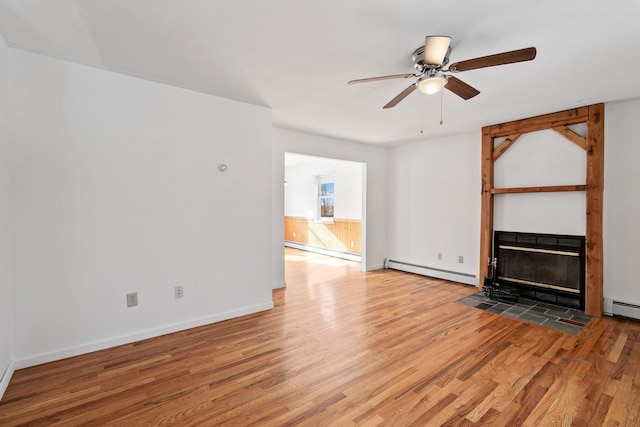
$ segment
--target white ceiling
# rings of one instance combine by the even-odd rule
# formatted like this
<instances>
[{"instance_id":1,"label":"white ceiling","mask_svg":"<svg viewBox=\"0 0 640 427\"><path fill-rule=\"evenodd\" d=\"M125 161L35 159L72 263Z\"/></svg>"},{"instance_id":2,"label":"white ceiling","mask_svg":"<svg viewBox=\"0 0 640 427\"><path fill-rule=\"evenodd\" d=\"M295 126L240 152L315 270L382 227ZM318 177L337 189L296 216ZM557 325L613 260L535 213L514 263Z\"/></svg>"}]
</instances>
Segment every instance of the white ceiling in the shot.
<instances>
[{"instance_id":1,"label":"white ceiling","mask_svg":"<svg viewBox=\"0 0 640 427\"><path fill-rule=\"evenodd\" d=\"M141 78L272 108L274 125L368 143L391 145L420 138L431 138L471 131L486 125L534 116L589 104L640 97L640 0L540 0L524 2L511 0L455 1L371 0L0 0L0 33L9 46ZM482 91L478 96L465 102L449 91L430 96L415 92L393 109L383 110L382 106L411 83L403 78L349 86L347 80L413 71L410 55L431 34L452 35L451 62L532 46L539 50L535 61L459 73L457 77ZM444 124L439 125L442 100Z\"/></svg>"}]
</instances>

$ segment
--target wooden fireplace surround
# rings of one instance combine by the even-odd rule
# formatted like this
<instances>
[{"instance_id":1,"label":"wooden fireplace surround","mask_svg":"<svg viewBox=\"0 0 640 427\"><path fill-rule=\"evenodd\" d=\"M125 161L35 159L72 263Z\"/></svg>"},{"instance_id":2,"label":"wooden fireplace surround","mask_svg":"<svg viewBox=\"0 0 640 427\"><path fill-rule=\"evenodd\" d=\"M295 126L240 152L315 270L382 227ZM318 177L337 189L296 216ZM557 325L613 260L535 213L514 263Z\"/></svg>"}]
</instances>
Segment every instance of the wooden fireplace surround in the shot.
<instances>
[{"instance_id":1,"label":"wooden fireplace surround","mask_svg":"<svg viewBox=\"0 0 640 427\"><path fill-rule=\"evenodd\" d=\"M593 316L602 316L603 312L603 200L604 178L604 104L601 103L546 115L511 122L482 127L482 186L480 256L480 279L490 275L489 263L493 234L494 194L501 194L573 191L586 191L586 222L585 239L586 243L585 276L585 314ZM586 183L573 185L511 188L494 188L494 164L518 139L523 134L547 129L552 129L586 151ZM582 137L567 126L586 122L588 135ZM503 137L507 138L496 147L494 140Z\"/></svg>"}]
</instances>

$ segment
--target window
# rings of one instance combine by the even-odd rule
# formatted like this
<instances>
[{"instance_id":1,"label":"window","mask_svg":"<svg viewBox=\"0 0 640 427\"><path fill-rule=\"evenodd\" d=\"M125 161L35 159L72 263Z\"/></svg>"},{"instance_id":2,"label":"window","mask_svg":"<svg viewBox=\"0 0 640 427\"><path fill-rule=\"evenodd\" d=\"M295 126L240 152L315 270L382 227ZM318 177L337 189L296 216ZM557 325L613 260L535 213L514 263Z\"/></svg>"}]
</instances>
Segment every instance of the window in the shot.
<instances>
[{"instance_id":1,"label":"window","mask_svg":"<svg viewBox=\"0 0 640 427\"><path fill-rule=\"evenodd\" d=\"M324 221L333 221L334 215L334 179L333 175L320 175L316 177L317 187L317 219Z\"/></svg>"}]
</instances>

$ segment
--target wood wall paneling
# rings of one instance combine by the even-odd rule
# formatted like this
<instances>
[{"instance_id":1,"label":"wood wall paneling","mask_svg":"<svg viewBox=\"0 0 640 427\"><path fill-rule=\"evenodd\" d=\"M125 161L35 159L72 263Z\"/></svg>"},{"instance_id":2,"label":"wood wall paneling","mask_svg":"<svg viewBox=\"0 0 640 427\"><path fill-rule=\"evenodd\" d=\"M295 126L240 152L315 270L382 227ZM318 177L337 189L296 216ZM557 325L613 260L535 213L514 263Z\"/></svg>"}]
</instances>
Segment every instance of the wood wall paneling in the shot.
<instances>
[{"instance_id":1,"label":"wood wall paneling","mask_svg":"<svg viewBox=\"0 0 640 427\"><path fill-rule=\"evenodd\" d=\"M350 219L334 219L334 223L320 222L309 218L285 216L285 240L287 241L310 245L333 250L361 254L361 221Z\"/></svg>"}]
</instances>

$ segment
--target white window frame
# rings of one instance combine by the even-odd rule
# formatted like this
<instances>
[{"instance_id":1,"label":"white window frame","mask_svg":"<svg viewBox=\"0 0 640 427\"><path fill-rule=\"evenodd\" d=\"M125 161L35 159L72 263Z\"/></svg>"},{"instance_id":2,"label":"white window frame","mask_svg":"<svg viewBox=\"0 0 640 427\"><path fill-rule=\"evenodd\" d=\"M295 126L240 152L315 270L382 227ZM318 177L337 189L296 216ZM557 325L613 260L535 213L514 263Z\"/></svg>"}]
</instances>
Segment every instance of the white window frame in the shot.
<instances>
[{"instance_id":1,"label":"white window frame","mask_svg":"<svg viewBox=\"0 0 640 427\"><path fill-rule=\"evenodd\" d=\"M317 175L315 176L316 186L316 216L315 220L319 222L333 223L335 216L335 177L333 173L326 173L328 174ZM326 216L322 216L322 201L326 199L333 199L333 215L330 217ZM333 186L333 195L327 196L323 196L320 189L322 184L327 184L332 182Z\"/></svg>"}]
</instances>

